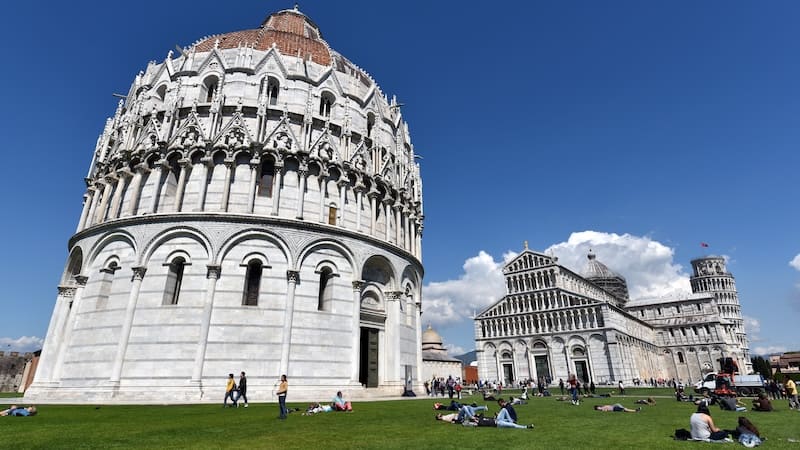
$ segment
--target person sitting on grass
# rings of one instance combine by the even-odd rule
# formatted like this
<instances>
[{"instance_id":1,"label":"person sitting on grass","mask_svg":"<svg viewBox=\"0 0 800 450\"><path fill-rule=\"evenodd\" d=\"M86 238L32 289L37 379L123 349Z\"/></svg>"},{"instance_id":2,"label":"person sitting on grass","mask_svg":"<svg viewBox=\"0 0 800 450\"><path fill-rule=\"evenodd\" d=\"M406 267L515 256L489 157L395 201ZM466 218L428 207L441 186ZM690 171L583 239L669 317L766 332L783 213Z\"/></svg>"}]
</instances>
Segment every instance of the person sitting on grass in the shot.
<instances>
[{"instance_id":1,"label":"person sitting on grass","mask_svg":"<svg viewBox=\"0 0 800 450\"><path fill-rule=\"evenodd\" d=\"M0 411L0 416L33 416L37 414L37 409L35 406L23 407L19 407L16 405L11 405L8 409Z\"/></svg>"},{"instance_id":2,"label":"person sitting on grass","mask_svg":"<svg viewBox=\"0 0 800 450\"><path fill-rule=\"evenodd\" d=\"M738 401L737 397L735 395L733 396L720 398L719 400L720 408L724 410L734 411L741 412L746 411L746 407Z\"/></svg>"},{"instance_id":3,"label":"person sitting on grass","mask_svg":"<svg viewBox=\"0 0 800 450\"><path fill-rule=\"evenodd\" d=\"M753 400L753 410L756 411L769 412L773 411L773 407L768 397L763 392L758 394L758 398Z\"/></svg>"},{"instance_id":4,"label":"person sitting on grass","mask_svg":"<svg viewBox=\"0 0 800 450\"><path fill-rule=\"evenodd\" d=\"M714 423L707 405L702 404L698 406L697 412L692 414L690 417L690 428L691 438L697 440L723 440L728 437L729 432L717 428Z\"/></svg>"},{"instance_id":5,"label":"person sitting on grass","mask_svg":"<svg viewBox=\"0 0 800 450\"><path fill-rule=\"evenodd\" d=\"M636 413L641 411L641 408L633 409L629 409L618 403L611 405L595 405L594 408L595 410L605 412L623 412Z\"/></svg>"},{"instance_id":6,"label":"person sitting on grass","mask_svg":"<svg viewBox=\"0 0 800 450\"><path fill-rule=\"evenodd\" d=\"M746 447L751 448L760 445L762 441L759 430L750 420L743 416L738 417L738 426L734 433L740 443L741 443Z\"/></svg>"},{"instance_id":7,"label":"person sitting on grass","mask_svg":"<svg viewBox=\"0 0 800 450\"><path fill-rule=\"evenodd\" d=\"M521 429L528 428L533 428L532 424L528 426L518 425L517 422L518 418L515 410L511 404L506 402L503 398L497 400L500 409L495 419L497 428L517 428Z\"/></svg>"},{"instance_id":8,"label":"person sitting on grass","mask_svg":"<svg viewBox=\"0 0 800 450\"><path fill-rule=\"evenodd\" d=\"M336 411L343 411L352 412L352 407L350 401L345 401L342 397L342 392L338 391L332 402L333 406Z\"/></svg>"}]
</instances>

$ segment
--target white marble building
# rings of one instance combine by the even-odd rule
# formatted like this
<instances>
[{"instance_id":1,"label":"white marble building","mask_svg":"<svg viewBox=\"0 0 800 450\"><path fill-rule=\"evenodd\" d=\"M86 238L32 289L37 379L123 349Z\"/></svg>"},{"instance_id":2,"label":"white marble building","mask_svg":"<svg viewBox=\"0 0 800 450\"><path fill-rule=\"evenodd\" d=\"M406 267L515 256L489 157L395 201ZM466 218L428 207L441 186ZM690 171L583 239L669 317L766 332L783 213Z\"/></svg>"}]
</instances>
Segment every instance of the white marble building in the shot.
<instances>
[{"instance_id":1,"label":"white marble building","mask_svg":"<svg viewBox=\"0 0 800 450\"><path fill-rule=\"evenodd\" d=\"M622 381L629 384L634 379L697 380L706 372L719 368L718 358L733 357L743 374L751 370L749 351L733 276L727 272L723 257L710 256L692 260L691 293L678 298L629 300L627 285L623 277L611 271L591 254L583 274L578 274L557 263L557 258L529 250L527 246L521 254L504 266L507 295L475 317L475 335L480 379L510 383L531 378L567 379L569 373L575 373L583 380L598 383Z\"/></svg>"},{"instance_id":2,"label":"white marble building","mask_svg":"<svg viewBox=\"0 0 800 450\"><path fill-rule=\"evenodd\" d=\"M87 177L87 189L77 231L69 241L69 252L36 378L26 395L26 401L113 402L176 402L221 401L226 374L247 371L251 399L269 400L279 375L288 374L293 399L316 398L342 389L348 396L401 395L405 381L411 379L416 389L421 387L421 239L423 214L420 172L399 103L386 97L369 74L329 47L314 22L296 9L272 13L259 28L206 37L140 72L99 138Z\"/></svg>"},{"instance_id":3,"label":"white marble building","mask_svg":"<svg viewBox=\"0 0 800 450\"><path fill-rule=\"evenodd\" d=\"M451 375L454 379L463 378L463 363L458 359L450 356L443 344L443 340L439 334L428 324L428 328L422 333L422 380L431 380L434 378L442 378L446 379Z\"/></svg>"}]
</instances>

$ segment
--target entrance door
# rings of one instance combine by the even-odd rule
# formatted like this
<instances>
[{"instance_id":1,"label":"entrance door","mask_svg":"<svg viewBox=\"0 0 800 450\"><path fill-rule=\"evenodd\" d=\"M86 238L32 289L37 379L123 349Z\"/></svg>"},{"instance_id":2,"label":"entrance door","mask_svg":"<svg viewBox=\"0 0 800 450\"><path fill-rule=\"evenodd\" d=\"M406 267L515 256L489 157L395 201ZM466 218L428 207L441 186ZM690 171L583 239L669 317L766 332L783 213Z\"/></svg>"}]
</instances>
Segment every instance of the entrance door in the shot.
<instances>
[{"instance_id":1,"label":"entrance door","mask_svg":"<svg viewBox=\"0 0 800 450\"><path fill-rule=\"evenodd\" d=\"M542 379L551 379L551 375L549 371L549 367L548 358L545 354L540 356L536 356L534 357L536 373L537 378Z\"/></svg>"},{"instance_id":2,"label":"entrance door","mask_svg":"<svg viewBox=\"0 0 800 450\"><path fill-rule=\"evenodd\" d=\"M378 357L379 353L378 338L379 330L370 328L361 328L360 351L361 358L360 359L359 382L369 388L378 386Z\"/></svg>"},{"instance_id":3,"label":"entrance door","mask_svg":"<svg viewBox=\"0 0 800 450\"><path fill-rule=\"evenodd\" d=\"M509 386L513 385L514 380L513 371L513 365L511 364L503 364L503 368L504 382L505 385Z\"/></svg>"},{"instance_id":4,"label":"entrance door","mask_svg":"<svg viewBox=\"0 0 800 450\"><path fill-rule=\"evenodd\" d=\"M575 361L575 366L577 378L584 383L588 383L590 380L588 367L586 361Z\"/></svg>"}]
</instances>

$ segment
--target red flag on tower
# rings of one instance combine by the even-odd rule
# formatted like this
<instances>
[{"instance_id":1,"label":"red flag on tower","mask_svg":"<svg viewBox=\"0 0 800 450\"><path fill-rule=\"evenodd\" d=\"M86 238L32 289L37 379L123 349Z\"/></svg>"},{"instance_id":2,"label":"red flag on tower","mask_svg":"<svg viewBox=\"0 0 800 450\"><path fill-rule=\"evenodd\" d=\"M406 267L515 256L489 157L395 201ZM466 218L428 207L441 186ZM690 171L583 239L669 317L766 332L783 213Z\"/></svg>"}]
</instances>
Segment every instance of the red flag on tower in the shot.
<instances>
[{"instance_id":1,"label":"red flag on tower","mask_svg":"<svg viewBox=\"0 0 800 450\"><path fill-rule=\"evenodd\" d=\"M709 246L710 245L704 242L702 242L700 243L701 247L708 248Z\"/></svg>"}]
</instances>

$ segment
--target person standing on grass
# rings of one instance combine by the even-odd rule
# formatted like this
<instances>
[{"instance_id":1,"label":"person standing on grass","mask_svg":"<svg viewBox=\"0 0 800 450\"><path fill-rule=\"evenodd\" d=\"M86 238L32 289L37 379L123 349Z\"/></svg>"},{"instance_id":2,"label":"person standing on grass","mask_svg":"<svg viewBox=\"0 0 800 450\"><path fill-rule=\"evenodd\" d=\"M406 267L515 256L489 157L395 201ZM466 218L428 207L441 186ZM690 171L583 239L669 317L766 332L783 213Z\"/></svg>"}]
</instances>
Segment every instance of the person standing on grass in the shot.
<instances>
[{"instance_id":1,"label":"person standing on grass","mask_svg":"<svg viewBox=\"0 0 800 450\"><path fill-rule=\"evenodd\" d=\"M280 412L279 419L286 419L288 415L288 411L286 407L286 398L288 390L288 384L287 377L285 374L281 376L280 383L278 389L276 393L278 397Z\"/></svg>"},{"instance_id":2,"label":"person standing on grass","mask_svg":"<svg viewBox=\"0 0 800 450\"><path fill-rule=\"evenodd\" d=\"M559 381L559 386L562 397L565 393L565 385L563 379L560 378Z\"/></svg>"},{"instance_id":3,"label":"person standing on grass","mask_svg":"<svg viewBox=\"0 0 800 450\"><path fill-rule=\"evenodd\" d=\"M570 374L568 378L569 389L572 397L572 405L579 405L578 396L577 385L578 387L578 382L577 378L575 374Z\"/></svg>"},{"instance_id":4,"label":"person standing on grass","mask_svg":"<svg viewBox=\"0 0 800 450\"><path fill-rule=\"evenodd\" d=\"M247 408L248 406L248 400L246 394L247 386L247 382L246 375L244 371L242 371L240 376L239 383L239 399L244 399L244 407ZM238 402L237 405L238 407Z\"/></svg>"},{"instance_id":5,"label":"person standing on grass","mask_svg":"<svg viewBox=\"0 0 800 450\"><path fill-rule=\"evenodd\" d=\"M619 394L621 395L625 395L625 387L623 383L622 379L620 379L618 384Z\"/></svg>"},{"instance_id":6,"label":"person standing on grass","mask_svg":"<svg viewBox=\"0 0 800 450\"><path fill-rule=\"evenodd\" d=\"M238 400L234 397L234 393L236 389L236 384L234 379L234 375L231 373L228 378L226 386L226 391L224 399L223 407L228 407L227 402L229 398L231 399L233 406L238 406L237 401Z\"/></svg>"}]
</instances>

